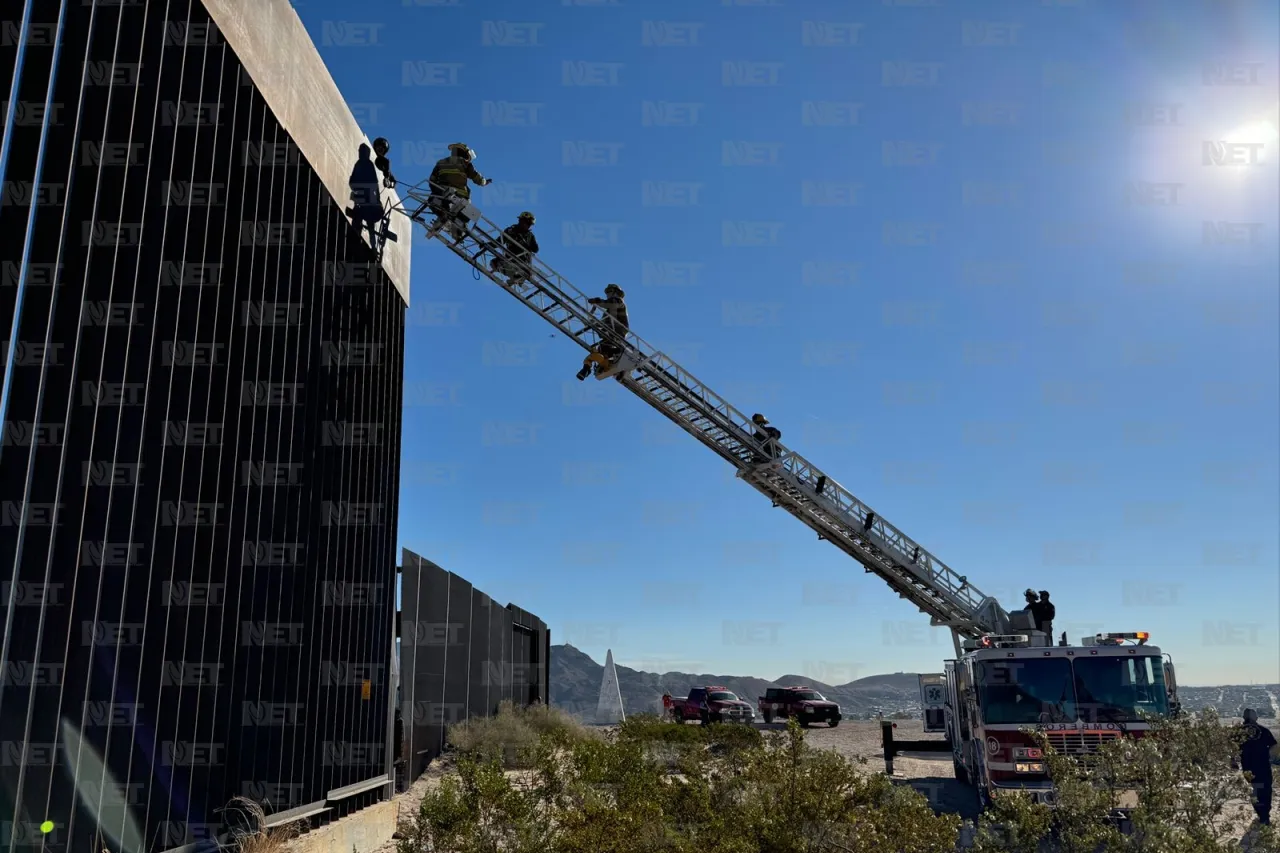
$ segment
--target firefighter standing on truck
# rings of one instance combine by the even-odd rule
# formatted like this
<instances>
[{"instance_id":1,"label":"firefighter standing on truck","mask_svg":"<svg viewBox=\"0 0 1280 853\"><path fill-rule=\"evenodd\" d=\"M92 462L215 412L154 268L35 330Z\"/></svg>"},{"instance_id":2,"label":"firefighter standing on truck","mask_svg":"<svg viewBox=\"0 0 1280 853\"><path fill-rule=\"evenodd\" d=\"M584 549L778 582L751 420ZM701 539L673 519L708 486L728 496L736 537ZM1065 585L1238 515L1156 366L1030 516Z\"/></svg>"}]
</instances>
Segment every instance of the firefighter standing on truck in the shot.
<instances>
[{"instance_id":1,"label":"firefighter standing on truck","mask_svg":"<svg viewBox=\"0 0 1280 853\"><path fill-rule=\"evenodd\" d=\"M603 336L594 351L588 355L576 377L580 381L585 380L592 373L593 365L597 373L608 368L624 351L621 343L629 330L629 318L625 301L625 294L621 287L615 283L609 283L605 289L605 298L592 297L587 300L590 304L601 308L605 314L604 323L609 337Z\"/></svg>"},{"instance_id":2,"label":"firefighter standing on truck","mask_svg":"<svg viewBox=\"0 0 1280 853\"><path fill-rule=\"evenodd\" d=\"M433 209L442 216L449 216L448 211L444 208L442 196L446 191L452 191L455 196L464 200L470 201L470 181L482 187L491 184L492 180L481 175L474 166L475 152L464 143L454 143L449 146L450 155L437 162L429 178L434 202ZM458 240L464 234L467 222L466 217L460 215L461 223L450 223L449 231Z\"/></svg>"}]
</instances>

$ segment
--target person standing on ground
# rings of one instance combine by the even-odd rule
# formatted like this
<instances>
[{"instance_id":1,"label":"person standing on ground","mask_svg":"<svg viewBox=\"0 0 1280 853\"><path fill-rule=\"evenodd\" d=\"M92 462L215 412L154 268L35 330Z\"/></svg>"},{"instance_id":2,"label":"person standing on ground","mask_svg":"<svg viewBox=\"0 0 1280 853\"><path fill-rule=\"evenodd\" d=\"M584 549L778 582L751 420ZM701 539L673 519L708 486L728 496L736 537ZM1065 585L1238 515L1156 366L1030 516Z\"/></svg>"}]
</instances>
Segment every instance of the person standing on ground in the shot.
<instances>
[{"instance_id":1,"label":"person standing on ground","mask_svg":"<svg viewBox=\"0 0 1280 853\"><path fill-rule=\"evenodd\" d=\"M1258 717L1256 710L1248 708L1243 711L1243 727L1245 734L1241 747L1239 764L1241 770L1251 775L1251 782L1255 795L1254 808L1260 824L1270 825L1270 815L1273 797L1273 774L1271 760L1271 751L1277 746L1277 740L1271 731L1257 722Z\"/></svg>"}]
</instances>

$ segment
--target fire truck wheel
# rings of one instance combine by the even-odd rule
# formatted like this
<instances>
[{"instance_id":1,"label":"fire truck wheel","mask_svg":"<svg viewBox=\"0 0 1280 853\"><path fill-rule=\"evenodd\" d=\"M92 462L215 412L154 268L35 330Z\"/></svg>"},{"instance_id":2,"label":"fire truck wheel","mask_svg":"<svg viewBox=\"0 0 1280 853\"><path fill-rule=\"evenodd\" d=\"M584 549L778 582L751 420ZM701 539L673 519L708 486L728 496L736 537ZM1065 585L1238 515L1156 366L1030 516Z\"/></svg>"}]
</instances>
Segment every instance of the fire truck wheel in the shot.
<instances>
[{"instance_id":1,"label":"fire truck wheel","mask_svg":"<svg viewBox=\"0 0 1280 853\"><path fill-rule=\"evenodd\" d=\"M830 728L834 728L838 726L840 720L834 719L828 720L828 725Z\"/></svg>"}]
</instances>

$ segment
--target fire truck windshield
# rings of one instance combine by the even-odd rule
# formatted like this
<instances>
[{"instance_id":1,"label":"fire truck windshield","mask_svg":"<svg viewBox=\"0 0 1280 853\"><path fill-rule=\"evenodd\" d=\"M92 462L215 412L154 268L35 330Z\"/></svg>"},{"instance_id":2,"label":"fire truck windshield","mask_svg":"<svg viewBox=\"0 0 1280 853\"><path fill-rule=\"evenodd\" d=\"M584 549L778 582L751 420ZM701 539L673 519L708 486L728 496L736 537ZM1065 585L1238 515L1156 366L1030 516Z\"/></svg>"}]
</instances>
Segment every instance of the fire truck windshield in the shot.
<instances>
[{"instance_id":1,"label":"fire truck windshield","mask_svg":"<svg viewBox=\"0 0 1280 853\"><path fill-rule=\"evenodd\" d=\"M708 699L715 701L719 701L734 702L739 701L735 693L724 691L716 691L710 693Z\"/></svg>"},{"instance_id":2,"label":"fire truck windshield","mask_svg":"<svg viewBox=\"0 0 1280 853\"><path fill-rule=\"evenodd\" d=\"M1136 722L1142 719L1139 711L1160 716L1169 712L1161 659L1149 655L1140 657L1101 656L1075 659L1074 663L1065 658L1041 658L979 662L976 667L978 697L984 721L989 724L1012 724L1027 725L1074 722Z\"/></svg>"},{"instance_id":3,"label":"fire truck windshield","mask_svg":"<svg viewBox=\"0 0 1280 853\"><path fill-rule=\"evenodd\" d=\"M807 691L793 691L790 696L797 701L826 701L822 695L816 691L809 690Z\"/></svg>"},{"instance_id":4,"label":"fire truck windshield","mask_svg":"<svg viewBox=\"0 0 1280 853\"><path fill-rule=\"evenodd\" d=\"M1163 674L1163 664L1161 659L1148 655L1140 657L1094 657L1077 659L1074 664L1077 707L1080 718L1087 721L1112 722L1135 722L1141 720L1141 714L1164 715L1168 713L1168 700Z\"/></svg>"},{"instance_id":5,"label":"fire truck windshield","mask_svg":"<svg viewBox=\"0 0 1280 853\"><path fill-rule=\"evenodd\" d=\"M1075 722L1075 695L1070 662L1065 658L1042 658L1005 661L983 661L976 665L979 703L983 711L983 720L989 724L1023 724Z\"/></svg>"}]
</instances>

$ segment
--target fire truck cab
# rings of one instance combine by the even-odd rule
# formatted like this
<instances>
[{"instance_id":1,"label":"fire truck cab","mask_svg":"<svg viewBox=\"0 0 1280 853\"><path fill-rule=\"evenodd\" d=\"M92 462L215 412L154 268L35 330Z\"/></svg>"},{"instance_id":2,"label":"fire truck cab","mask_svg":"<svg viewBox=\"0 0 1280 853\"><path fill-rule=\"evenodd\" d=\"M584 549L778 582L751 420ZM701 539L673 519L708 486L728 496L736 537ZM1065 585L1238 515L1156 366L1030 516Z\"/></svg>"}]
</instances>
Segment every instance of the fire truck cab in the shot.
<instances>
[{"instance_id":1,"label":"fire truck cab","mask_svg":"<svg viewBox=\"0 0 1280 853\"><path fill-rule=\"evenodd\" d=\"M945 732L951 748L956 778L975 787L984 810L1003 790L1030 791L1037 801L1053 804L1053 789L1042 753L1026 730L1043 731L1058 754L1086 757L1110 739L1126 736L1141 737L1149 727L1140 714L1166 716L1177 711L1176 682L1172 660L1148 642L1147 632L1109 633L1083 638L1079 645L1050 645L1042 632L990 635L963 642L959 657L945 662L945 673L922 676L922 686L928 679L932 710L925 705L925 731Z\"/></svg>"}]
</instances>

